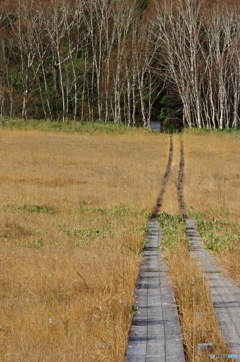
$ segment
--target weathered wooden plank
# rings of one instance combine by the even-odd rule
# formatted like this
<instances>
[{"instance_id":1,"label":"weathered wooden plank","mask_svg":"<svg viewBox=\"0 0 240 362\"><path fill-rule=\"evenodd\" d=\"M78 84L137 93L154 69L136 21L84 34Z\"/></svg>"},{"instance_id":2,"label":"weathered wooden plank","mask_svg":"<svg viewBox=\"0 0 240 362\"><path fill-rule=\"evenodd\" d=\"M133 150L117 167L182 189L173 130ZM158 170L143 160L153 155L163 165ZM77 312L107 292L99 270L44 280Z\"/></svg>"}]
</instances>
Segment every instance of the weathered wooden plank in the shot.
<instances>
[{"instance_id":1,"label":"weathered wooden plank","mask_svg":"<svg viewBox=\"0 0 240 362\"><path fill-rule=\"evenodd\" d=\"M224 277L221 267L216 263L208 251L204 249L204 245L197 231L195 220L190 219L186 219L186 228L187 234L191 243L191 254L196 259L204 273L210 285L212 301L220 329L232 353L239 353L240 349L240 288L236 287L233 282Z\"/></svg>"},{"instance_id":2,"label":"weathered wooden plank","mask_svg":"<svg viewBox=\"0 0 240 362\"><path fill-rule=\"evenodd\" d=\"M147 288L142 288L138 286L136 289L134 304L138 306L139 310L135 312L132 320L131 334L130 336L128 348L129 353L128 354L128 362L142 361L137 357L145 356L147 348L147 323L146 323L148 316L147 309L148 299L147 295L148 291ZM147 285L147 280L143 277L141 281L142 286Z\"/></svg>"},{"instance_id":3,"label":"weathered wooden plank","mask_svg":"<svg viewBox=\"0 0 240 362\"><path fill-rule=\"evenodd\" d=\"M134 314L132 321L132 325L127 354L127 362L138 361L138 362L145 361L151 362L160 361L185 361L182 340L182 336L177 309L166 267L165 263L161 257L160 245L161 237L161 231L157 220L151 220L149 224L149 232L145 249L143 253L143 263L140 269L139 280L137 281L135 295L135 306L139 308Z\"/></svg>"}]
</instances>

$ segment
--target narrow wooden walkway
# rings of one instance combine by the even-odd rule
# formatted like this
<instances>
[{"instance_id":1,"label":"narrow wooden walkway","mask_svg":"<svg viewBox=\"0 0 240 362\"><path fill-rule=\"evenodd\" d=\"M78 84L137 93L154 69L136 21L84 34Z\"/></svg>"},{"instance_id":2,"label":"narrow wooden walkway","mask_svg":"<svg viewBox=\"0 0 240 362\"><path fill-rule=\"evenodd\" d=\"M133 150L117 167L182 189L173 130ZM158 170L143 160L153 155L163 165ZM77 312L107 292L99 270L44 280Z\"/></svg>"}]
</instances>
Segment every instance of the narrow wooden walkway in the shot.
<instances>
[{"instance_id":1,"label":"narrow wooden walkway","mask_svg":"<svg viewBox=\"0 0 240 362\"><path fill-rule=\"evenodd\" d=\"M147 243L143 253L144 261L140 269L139 279L136 286L135 297L135 306L139 309L134 313L127 355L127 362L154 362L159 361L163 362L176 361L180 362L185 361L180 324L176 305L172 290L171 291L170 281L166 271L166 266L162 258L160 249L161 233L160 226L156 220L151 220L149 224L149 233L147 239Z\"/></svg>"},{"instance_id":2,"label":"narrow wooden walkway","mask_svg":"<svg viewBox=\"0 0 240 362\"><path fill-rule=\"evenodd\" d=\"M240 355L240 288L236 287L231 281L226 279L222 273L222 271L208 251L204 249L203 243L197 231L195 220L190 219L186 219L186 231L191 244L191 253L192 255L200 265L204 273L210 284L212 300L219 326L222 334L225 338L231 352Z\"/></svg>"}]
</instances>

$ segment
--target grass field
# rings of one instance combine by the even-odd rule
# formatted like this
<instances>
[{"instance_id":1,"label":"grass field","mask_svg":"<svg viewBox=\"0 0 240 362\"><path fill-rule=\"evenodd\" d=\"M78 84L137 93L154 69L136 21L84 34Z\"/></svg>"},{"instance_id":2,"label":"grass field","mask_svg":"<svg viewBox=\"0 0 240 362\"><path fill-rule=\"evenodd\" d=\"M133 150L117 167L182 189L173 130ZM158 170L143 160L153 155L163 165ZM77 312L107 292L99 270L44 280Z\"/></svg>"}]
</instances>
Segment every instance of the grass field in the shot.
<instances>
[{"instance_id":1,"label":"grass field","mask_svg":"<svg viewBox=\"0 0 240 362\"><path fill-rule=\"evenodd\" d=\"M138 271L148 217L154 208L161 186L167 162L169 147L169 136L139 130L115 129L109 124L106 129L100 124L92 128L87 125L85 131L74 125L65 128L59 125L23 124L5 123L0 131L0 179L1 183L0 206L0 361L124 361L132 312L134 286ZM185 184L184 191L189 214L196 218L207 247L214 252L228 274L239 284L240 278L239 217L240 181L240 138L238 134L205 133L190 131L183 134L185 149ZM163 214L160 218L165 231L164 248L180 313L188 361L206 361L207 356L198 356L196 343L213 342L216 348L215 352L223 353L227 350L218 330L211 303L208 285L190 257L181 219L179 213L176 191L180 153L179 135L175 135L173 168L162 205Z\"/></svg>"},{"instance_id":2,"label":"grass field","mask_svg":"<svg viewBox=\"0 0 240 362\"><path fill-rule=\"evenodd\" d=\"M167 161L169 141L168 137L139 131L132 134L100 134L88 135L45 133L33 131L0 130L0 177L1 183L0 206L0 287L0 346L0 361L124 361L132 310L134 286L138 271L148 214L153 209Z\"/></svg>"}]
</instances>

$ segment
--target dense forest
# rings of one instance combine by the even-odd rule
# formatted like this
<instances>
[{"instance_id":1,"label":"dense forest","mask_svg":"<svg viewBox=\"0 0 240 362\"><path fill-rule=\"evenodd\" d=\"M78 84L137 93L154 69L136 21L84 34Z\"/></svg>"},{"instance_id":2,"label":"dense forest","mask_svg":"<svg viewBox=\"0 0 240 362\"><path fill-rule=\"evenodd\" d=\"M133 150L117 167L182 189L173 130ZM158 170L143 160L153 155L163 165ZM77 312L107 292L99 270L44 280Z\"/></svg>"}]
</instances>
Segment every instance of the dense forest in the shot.
<instances>
[{"instance_id":1,"label":"dense forest","mask_svg":"<svg viewBox=\"0 0 240 362\"><path fill-rule=\"evenodd\" d=\"M152 120L161 120L167 126L176 126L181 124L185 127L228 128L239 128L240 105L240 1L206 0L7 0L1 0L0 8L0 117L4 118L80 120L95 120L121 122L133 126L141 123L146 128Z\"/></svg>"}]
</instances>

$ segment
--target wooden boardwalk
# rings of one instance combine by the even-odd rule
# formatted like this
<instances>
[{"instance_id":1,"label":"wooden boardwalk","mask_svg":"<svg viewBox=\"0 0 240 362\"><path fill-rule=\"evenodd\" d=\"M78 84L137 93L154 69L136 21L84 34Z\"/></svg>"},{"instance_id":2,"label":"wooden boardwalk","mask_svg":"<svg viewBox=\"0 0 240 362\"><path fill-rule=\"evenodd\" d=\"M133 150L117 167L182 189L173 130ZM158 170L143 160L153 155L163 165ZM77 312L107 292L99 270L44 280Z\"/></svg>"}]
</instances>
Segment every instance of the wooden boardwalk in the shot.
<instances>
[{"instance_id":1,"label":"wooden boardwalk","mask_svg":"<svg viewBox=\"0 0 240 362\"><path fill-rule=\"evenodd\" d=\"M212 301L220 329L222 334L225 338L231 352L240 355L240 288L236 287L231 281L225 278L220 267L213 259L213 258L208 251L204 249L203 243L197 231L195 221L191 219L186 219L186 231L191 244L191 253L192 255L200 265L206 277L209 281L211 292Z\"/></svg>"},{"instance_id":2,"label":"wooden boardwalk","mask_svg":"<svg viewBox=\"0 0 240 362\"><path fill-rule=\"evenodd\" d=\"M127 362L154 362L159 361L163 362L174 361L180 362L185 361L180 324L176 304L171 287L169 278L166 271L166 266L162 258L160 249L161 233L160 226L156 220L149 221L149 233L147 237L147 243L143 253L143 263L140 269L140 273L135 292L135 305L138 309L133 316L132 325L127 354L126 358Z\"/></svg>"}]
</instances>

